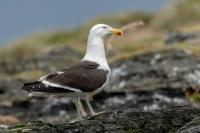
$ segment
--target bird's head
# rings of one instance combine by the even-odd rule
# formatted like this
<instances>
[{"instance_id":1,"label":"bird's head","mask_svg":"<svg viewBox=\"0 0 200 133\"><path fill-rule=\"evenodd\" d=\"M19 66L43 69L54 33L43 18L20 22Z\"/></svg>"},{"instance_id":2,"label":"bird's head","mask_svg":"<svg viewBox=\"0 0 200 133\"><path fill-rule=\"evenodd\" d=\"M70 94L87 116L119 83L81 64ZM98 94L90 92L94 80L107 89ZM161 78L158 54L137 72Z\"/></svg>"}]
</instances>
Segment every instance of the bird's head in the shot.
<instances>
[{"instance_id":1,"label":"bird's head","mask_svg":"<svg viewBox=\"0 0 200 133\"><path fill-rule=\"evenodd\" d=\"M119 35L123 35L123 34L122 30L113 28L110 26L103 24L99 24L95 25L91 28L90 33L91 34L101 38L105 38L106 36L110 34Z\"/></svg>"}]
</instances>

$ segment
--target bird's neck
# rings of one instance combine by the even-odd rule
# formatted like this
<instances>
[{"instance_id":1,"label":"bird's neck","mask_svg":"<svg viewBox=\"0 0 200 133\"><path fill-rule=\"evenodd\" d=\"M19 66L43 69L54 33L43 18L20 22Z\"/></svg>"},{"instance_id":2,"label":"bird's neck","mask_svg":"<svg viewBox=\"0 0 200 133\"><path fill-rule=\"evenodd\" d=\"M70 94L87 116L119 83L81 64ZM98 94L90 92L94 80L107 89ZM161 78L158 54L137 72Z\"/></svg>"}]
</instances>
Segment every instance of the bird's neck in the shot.
<instances>
[{"instance_id":1,"label":"bird's neck","mask_svg":"<svg viewBox=\"0 0 200 133\"><path fill-rule=\"evenodd\" d=\"M87 44L87 48L86 53L83 59L83 60L87 60L95 62L97 62L100 66L101 67L104 69L110 70L110 69L107 62L104 46L104 40L101 38L96 36L90 35L89 35Z\"/></svg>"}]
</instances>

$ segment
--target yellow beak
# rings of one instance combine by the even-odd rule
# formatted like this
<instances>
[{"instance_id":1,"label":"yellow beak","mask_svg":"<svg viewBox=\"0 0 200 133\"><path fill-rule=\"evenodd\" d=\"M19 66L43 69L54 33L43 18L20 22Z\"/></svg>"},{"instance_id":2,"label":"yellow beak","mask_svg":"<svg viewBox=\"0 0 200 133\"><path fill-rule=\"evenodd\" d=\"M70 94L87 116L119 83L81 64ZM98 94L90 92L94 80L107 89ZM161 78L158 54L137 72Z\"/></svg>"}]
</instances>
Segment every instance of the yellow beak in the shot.
<instances>
[{"instance_id":1,"label":"yellow beak","mask_svg":"<svg viewBox=\"0 0 200 133\"><path fill-rule=\"evenodd\" d=\"M111 32L113 33L111 34L118 35L123 35L123 31L119 29L112 28Z\"/></svg>"}]
</instances>

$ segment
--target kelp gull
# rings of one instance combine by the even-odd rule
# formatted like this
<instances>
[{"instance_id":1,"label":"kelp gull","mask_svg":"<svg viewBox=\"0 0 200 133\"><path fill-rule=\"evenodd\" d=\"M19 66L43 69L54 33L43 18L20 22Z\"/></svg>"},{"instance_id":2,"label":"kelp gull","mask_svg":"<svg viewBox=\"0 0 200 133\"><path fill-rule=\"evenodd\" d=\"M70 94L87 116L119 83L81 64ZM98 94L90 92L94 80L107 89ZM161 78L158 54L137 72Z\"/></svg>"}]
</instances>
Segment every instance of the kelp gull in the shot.
<instances>
[{"instance_id":1,"label":"kelp gull","mask_svg":"<svg viewBox=\"0 0 200 133\"><path fill-rule=\"evenodd\" d=\"M105 53L104 44L104 39L108 34L122 35L123 33L121 30L113 28L107 25L103 24L97 24L91 28L88 38L87 47L86 53L83 59L79 63L67 68L62 69L59 71L40 78L39 80L31 83L25 83L22 89L27 91L31 94L42 94L67 96L75 98L75 102L78 114L81 120L84 112L80 99L84 99L90 111L92 116L96 114L90 104L89 99L90 96L96 94L101 91L108 82L110 73L111 73L106 57Z\"/></svg>"}]
</instances>

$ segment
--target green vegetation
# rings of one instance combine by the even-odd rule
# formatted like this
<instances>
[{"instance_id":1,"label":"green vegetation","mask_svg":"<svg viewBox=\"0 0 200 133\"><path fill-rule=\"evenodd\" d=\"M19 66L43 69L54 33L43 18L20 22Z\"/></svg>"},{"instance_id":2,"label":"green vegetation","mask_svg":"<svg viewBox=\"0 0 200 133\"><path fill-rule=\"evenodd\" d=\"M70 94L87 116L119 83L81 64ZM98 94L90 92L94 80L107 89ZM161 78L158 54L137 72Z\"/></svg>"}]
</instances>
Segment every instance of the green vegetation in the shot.
<instances>
[{"instance_id":1,"label":"green vegetation","mask_svg":"<svg viewBox=\"0 0 200 133\"><path fill-rule=\"evenodd\" d=\"M31 57L33 55L47 51L52 49L55 47L60 47L64 45L66 46L66 45L75 50L81 53L85 52L84 51L88 33L91 26L97 23L104 23L112 25L117 27L121 27L123 25L133 21L142 20L148 23L151 17L149 14L141 13L128 13L126 14L122 14L118 16L111 16L113 17L107 16L98 18L89 22L88 23L76 28L76 29L69 31L59 31L48 33L39 33L18 41L6 48L0 51L0 59L13 60L12 57L16 57L16 59L20 60Z\"/></svg>"},{"instance_id":2,"label":"green vegetation","mask_svg":"<svg viewBox=\"0 0 200 133\"><path fill-rule=\"evenodd\" d=\"M13 78L17 79L28 80L26 79L31 80L33 80L39 78L37 77L42 77L42 76L47 74L39 70L31 70L29 71L24 71L13 76Z\"/></svg>"},{"instance_id":3,"label":"green vegetation","mask_svg":"<svg viewBox=\"0 0 200 133\"><path fill-rule=\"evenodd\" d=\"M159 29L163 29L167 30L172 29L176 29L176 28L184 25L193 24L198 24L200 20L200 16L199 11L200 13L200 1L198 0L177 0L173 2L172 2L170 6L167 7L156 15L153 20L152 23L153 26Z\"/></svg>"},{"instance_id":4,"label":"green vegetation","mask_svg":"<svg viewBox=\"0 0 200 133\"><path fill-rule=\"evenodd\" d=\"M200 0L178 0L158 13L154 14L145 13L141 12L131 12L118 14L113 16L109 15L100 17L90 21L87 23L73 30L67 31L65 30L47 33L40 33L32 35L24 39L18 41L1 50L0 53L0 62L7 62L11 63L29 58L35 55L46 52L53 50L51 49L60 48L66 46L79 53L82 55L84 54L85 50L88 32L91 26L97 23L105 23L113 26L114 27L120 27L124 25L132 22L141 20L145 22L145 26L133 32L128 33L121 37L117 37L113 42L113 51L116 53L109 57L109 62L114 62L120 60L126 59L133 55L141 54L145 52L153 51L172 48L187 50L196 54L200 54L200 45L198 45L200 41L195 42L179 43L175 45L171 46L165 46L163 42L163 37L167 30L174 29L189 32L200 31L200 27L198 23L197 23L200 19Z\"/></svg>"},{"instance_id":5,"label":"green vegetation","mask_svg":"<svg viewBox=\"0 0 200 133\"><path fill-rule=\"evenodd\" d=\"M190 101L199 103L200 101L200 93L193 93L193 94L187 97Z\"/></svg>"}]
</instances>

